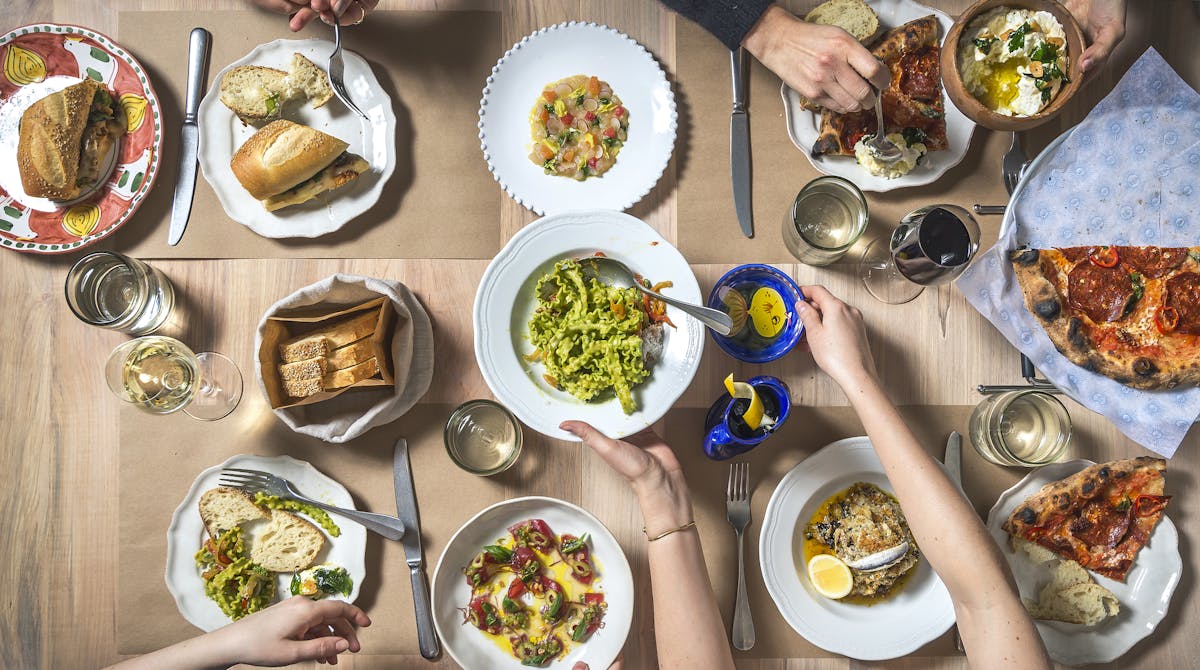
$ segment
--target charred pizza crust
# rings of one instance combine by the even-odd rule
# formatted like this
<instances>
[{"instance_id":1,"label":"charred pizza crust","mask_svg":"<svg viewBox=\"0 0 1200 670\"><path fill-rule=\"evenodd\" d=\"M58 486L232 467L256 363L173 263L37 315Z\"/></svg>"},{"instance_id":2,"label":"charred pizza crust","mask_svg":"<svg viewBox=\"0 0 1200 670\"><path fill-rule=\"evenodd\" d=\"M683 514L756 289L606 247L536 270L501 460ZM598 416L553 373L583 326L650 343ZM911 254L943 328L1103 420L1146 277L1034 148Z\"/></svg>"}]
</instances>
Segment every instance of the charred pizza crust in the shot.
<instances>
[{"instance_id":1,"label":"charred pizza crust","mask_svg":"<svg viewBox=\"0 0 1200 670\"><path fill-rule=\"evenodd\" d=\"M1147 507L1153 511L1144 515L1139 513L1140 496L1163 497L1166 460L1150 456L1092 465L1073 475L1045 486L1018 506L1001 527L1011 535L1032 541L1105 576L1124 581L1136 555L1149 539L1151 533L1165 511L1165 499Z\"/></svg>"},{"instance_id":2,"label":"charred pizza crust","mask_svg":"<svg viewBox=\"0 0 1200 670\"><path fill-rule=\"evenodd\" d=\"M923 142L929 151L943 150L947 148L944 114L944 103L940 81L940 73L937 18L931 14L885 32L870 52L890 69L892 83L881 93L885 123L889 131L898 132L907 129L919 129L925 136ZM854 146L862 135L876 132L876 118L873 110L864 110L840 115L824 108L821 113L821 129L811 151L814 157L825 154L854 155Z\"/></svg>"},{"instance_id":3,"label":"charred pizza crust","mask_svg":"<svg viewBox=\"0 0 1200 670\"><path fill-rule=\"evenodd\" d=\"M1017 249L1009 255L1028 310L1036 316L1058 351L1077 365L1134 388L1156 390L1200 384L1200 274L1200 248L1115 247L1123 256L1113 268L1103 268L1090 263L1086 246L1062 249ZM1166 332L1157 324L1158 314L1166 305L1182 312L1183 318L1176 329Z\"/></svg>"}]
</instances>

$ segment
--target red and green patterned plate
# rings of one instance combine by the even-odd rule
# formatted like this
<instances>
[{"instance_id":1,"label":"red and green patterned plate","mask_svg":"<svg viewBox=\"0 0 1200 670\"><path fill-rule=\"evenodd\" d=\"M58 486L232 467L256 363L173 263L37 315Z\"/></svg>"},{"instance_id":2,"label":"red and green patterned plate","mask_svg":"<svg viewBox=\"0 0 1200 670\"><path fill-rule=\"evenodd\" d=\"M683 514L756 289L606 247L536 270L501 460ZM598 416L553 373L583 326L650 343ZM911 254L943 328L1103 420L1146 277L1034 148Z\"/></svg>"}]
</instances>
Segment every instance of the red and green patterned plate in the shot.
<instances>
[{"instance_id":1,"label":"red and green patterned plate","mask_svg":"<svg viewBox=\"0 0 1200 670\"><path fill-rule=\"evenodd\" d=\"M74 251L111 234L133 215L147 195L157 175L162 149L162 116L159 102L145 70L131 54L104 35L89 29L70 25L39 24L20 27L0 36L0 246L20 251L51 254ZM104 84L115 93L127 129L112 160L116 163L107 180L81 198L67 203L58 203L24 194L15 160L20 117L30 104L87 76Z\"/></svg>"}]
</instances>

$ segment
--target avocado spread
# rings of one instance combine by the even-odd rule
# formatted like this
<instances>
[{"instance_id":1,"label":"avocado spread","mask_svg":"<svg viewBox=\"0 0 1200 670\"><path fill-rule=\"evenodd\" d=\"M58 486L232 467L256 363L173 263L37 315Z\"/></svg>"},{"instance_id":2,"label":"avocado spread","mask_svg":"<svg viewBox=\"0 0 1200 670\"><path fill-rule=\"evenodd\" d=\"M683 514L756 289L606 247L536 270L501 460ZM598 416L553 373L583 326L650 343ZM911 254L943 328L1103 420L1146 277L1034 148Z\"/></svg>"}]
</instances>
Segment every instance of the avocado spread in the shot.
<instances>
[{"instance_id":1,"label":"avocado spread","mask_svg":"<svg viewBox=\"0 0 1200 670\"><path fill-rule=\"evenodd\" d=\"M255 494L254 504L272 509L302 513L310 517L327 532L333 537L340 537L340 528L325 511L306 503L289 499L284 499L259 492Z\"/></svg>"}]
</instances>

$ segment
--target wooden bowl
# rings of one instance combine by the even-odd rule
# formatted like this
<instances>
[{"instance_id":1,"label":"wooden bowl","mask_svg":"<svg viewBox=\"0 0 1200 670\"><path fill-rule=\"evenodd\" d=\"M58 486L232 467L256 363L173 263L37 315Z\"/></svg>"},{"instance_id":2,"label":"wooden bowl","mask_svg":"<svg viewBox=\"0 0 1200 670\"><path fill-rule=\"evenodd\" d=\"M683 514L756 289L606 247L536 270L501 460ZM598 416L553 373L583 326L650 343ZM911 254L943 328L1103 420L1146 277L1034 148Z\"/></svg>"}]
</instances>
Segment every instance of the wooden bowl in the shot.
<instances>
[{"instance_id":1,"label":"wooden bowl","mask_svg":"<svg viewBox=\"0 0 1200 670\"><path fill-rule=\"evenodd\" d=\"M1079 89L1082 83L1079 67L1080 58L1085 48L1084 34L1076 19L1063 5L1054 0L979 0L960 15L947 34L941 48L940 65L944 89L957 108L980 126L1000 131L1023 131L1036 127L1056 116L1066 103ZM959 42L966 27L977 17L999 7L1050 12L1063 26L1066 40L1069 82L1062 86L1053 100L1037 114L1030 116L1007 116L993 111L982 104L964 85L958 65Z\"/></svg>"}]
</instances>

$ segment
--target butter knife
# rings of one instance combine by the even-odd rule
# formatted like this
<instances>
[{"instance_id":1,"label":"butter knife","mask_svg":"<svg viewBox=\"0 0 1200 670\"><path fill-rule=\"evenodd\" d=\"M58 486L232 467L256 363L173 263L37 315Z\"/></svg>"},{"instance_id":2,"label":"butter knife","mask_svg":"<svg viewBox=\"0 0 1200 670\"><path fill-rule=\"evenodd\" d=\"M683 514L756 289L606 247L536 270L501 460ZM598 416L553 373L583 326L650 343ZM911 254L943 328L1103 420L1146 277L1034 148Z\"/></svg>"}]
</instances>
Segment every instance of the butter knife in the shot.
<instances>
[{"instance_id":1,"label":"butter knife","mask_svg":"<svg viewBox=\"0 0 1200 670\"><path fill-rule=\"evenodd\" d=\"M422 656L427 659L435 659L441 652L433 622L428 582L425 573L417 505L406 438L401 438L395 443L393 475L397 506L397 517L403 522L406 532L401 539L410 573L416 617L419 647Z\"/></svg>"},{"instance_id":2,"label":"butter knife","mask_svg":"<svg viewBox=\"0 0 1200 670\"><path fill-rule=\"evenodd\" d=\"M748 73L748 57L744 49L740 48L731 52L732 86L733 105L730 130L731 172L735 210L741 230L748 239L754 237L751 191L751 167L749 123L747 107Z\"/></svg>"},{"instance_id":3,"label":"butter knife","mask_svg":"<svg viewBox=\"0 0 1200 670\"><path fill-rule=\"evenodd\" d=\"M961 490L962 486L961 446L962 444L961 435L956 431L952 431L947 442L943 463L948 474L953 483Z\"/></svg>"},{"instance_id":4,"label":"butter knife","mask_svg":"<svg viewBox=\"0 0 1200 670\"><path fill-rule=\"evenodd\" d=\"M211 46L211 35L206 29L197 27L192 30L189 39L188 64L184 117L180 147L179 171L174 194L168 238L168 244L173 246L178 244L186 228L191 210L196 177L199 136L197 117Z\"/></svg>"}]
</instances>

